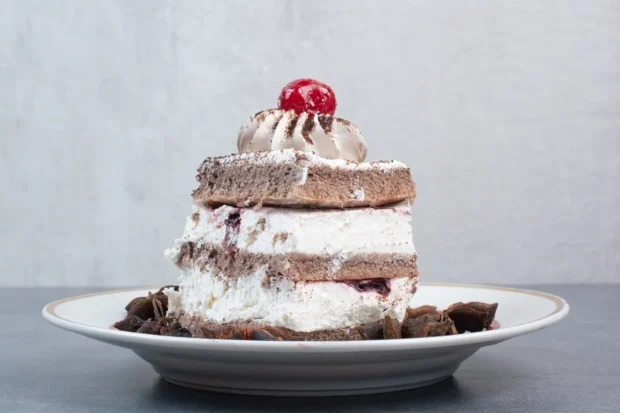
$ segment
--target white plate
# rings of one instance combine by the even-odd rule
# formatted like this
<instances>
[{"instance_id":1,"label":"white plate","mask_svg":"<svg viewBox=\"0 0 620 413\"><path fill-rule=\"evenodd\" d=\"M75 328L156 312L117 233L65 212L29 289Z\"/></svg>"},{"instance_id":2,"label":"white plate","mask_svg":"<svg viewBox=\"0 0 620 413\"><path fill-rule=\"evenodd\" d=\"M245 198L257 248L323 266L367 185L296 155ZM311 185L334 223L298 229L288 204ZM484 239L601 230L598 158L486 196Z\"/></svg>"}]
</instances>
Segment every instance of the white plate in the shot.
<instances>
[{"instance_id":1,"label":"white plate","mask_svg":"<svg viewBox=\"0 0 620 413\"><path fill-rule=\"evenodd\" d=\"M563 299L546 293L500 287L450 284L421 284L412 302L412 306L430 304L442 309L458 301L499 302L496 319L502 326L495 330L453 336L394 340L334 342L286 342L221 340L169 337L124 332L109 328L112 324L125 316L124 306L134 297L146 295L148 290L137 289L90 294L61 300L48 304L43 310L43 316L54 325L106 343L130 349L153 366L156 372L171 383L193 388L221 392L263 395L316 396L368 394L408 389L433 384L451 376L463 361L483 347L544 328L557 322L568 314L569 306Z\"/></svg>"}]
</instances>

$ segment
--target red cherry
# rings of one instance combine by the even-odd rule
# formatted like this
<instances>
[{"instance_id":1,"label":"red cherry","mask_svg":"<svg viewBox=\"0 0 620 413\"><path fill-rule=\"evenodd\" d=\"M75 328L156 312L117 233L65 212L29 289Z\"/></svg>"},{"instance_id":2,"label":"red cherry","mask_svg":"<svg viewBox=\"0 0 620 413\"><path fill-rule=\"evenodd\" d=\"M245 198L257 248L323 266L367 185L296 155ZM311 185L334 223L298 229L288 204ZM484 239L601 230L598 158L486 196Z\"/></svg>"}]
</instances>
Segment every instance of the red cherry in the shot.
<instances>
[{"instance_id":1,"label":"red cherry","mask_svg":"<svg viewBox=\"0 0 620 413\"><path fill-rule=\"evenodd\" d=\"M325 114L334 115L336 108L336 98L332 89L324 83L311 79L298 79L287 84L282 90L279 97L278 107L283 110L294 110L298 115L304 112L315 114Z\"/></svg>"}]
</instances>

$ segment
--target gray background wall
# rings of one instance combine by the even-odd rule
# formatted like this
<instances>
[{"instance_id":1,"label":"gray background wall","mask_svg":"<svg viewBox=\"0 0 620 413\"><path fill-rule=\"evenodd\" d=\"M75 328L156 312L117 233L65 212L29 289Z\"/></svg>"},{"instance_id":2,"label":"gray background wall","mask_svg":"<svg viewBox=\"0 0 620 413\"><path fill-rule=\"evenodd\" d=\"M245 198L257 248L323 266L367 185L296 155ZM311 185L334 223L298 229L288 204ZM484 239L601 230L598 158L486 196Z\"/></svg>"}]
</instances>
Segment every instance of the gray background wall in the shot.
<instances>
[{"instance_id":1,"label":"gray background wall","mask_svg":"<svg viewBox=\"0 0 620 413\"><path fill-rule=\"evenodd\" d=\"M620 1L319 1L104 1L57 0L53 2L0 0L0 285L154 285L176 280L176 271L161 254L179 236L190 207L195 171L203 157L234 152L237 130L250 114L274 105L281 86L297 77L315 77L332 85L339 99L338 114L356 123L368 139L370 160L397 158L410 164L420 192L414 208L414 233L424 280L487 283L620 282L620 217L620 153Z\"/></svg>"}]
</instances>

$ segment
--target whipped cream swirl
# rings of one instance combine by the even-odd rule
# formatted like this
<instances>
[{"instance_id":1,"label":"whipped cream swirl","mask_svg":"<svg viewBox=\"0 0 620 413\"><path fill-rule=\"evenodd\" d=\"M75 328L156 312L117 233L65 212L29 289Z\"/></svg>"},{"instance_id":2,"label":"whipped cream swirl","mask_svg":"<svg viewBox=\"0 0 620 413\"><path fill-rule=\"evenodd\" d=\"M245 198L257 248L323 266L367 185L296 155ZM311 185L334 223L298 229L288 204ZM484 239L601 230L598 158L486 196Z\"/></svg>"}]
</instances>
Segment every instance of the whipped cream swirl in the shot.
<instances>
[{"instance_id":1,"label":"whipped cream swirl","mask_svg":"<svg viewBox=\"0 0 620 413\"><path fill-rule=\"evenodd\" d=\"M269 109L252 116L239 132L237 143L239 152L243 153L289 149L305 152L309 152L328 159L342 159L357 162L364 162L367 152L367 148L364 138L356 126L346 120L328 115L311 115L304 113L298 115L292 110Z\"/></svg>"}]
</instances>

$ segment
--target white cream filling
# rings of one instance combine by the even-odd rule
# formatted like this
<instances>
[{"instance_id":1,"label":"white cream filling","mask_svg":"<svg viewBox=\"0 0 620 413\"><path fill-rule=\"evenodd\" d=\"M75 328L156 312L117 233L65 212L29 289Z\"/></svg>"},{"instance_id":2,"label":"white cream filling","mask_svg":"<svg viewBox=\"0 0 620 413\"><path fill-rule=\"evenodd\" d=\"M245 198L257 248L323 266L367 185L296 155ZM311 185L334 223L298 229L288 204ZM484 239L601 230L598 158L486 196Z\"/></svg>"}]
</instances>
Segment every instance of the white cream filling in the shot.
<instances>
[{"instance_id":1,"label":"white cream filling","mask_svg":"<svg viewBox=\"0 0 620 413\"><path fill-rule=\"evenodd\" d=\"M274 326L280 326L303 332L325 329L349 327L379 320L386 315L402 320L413 296L413 288L418 278L397 278L390 281L390 293L385 297L373 291L360 292L346 283L326 282L295 282L285 279L274 280L269 284L264 283L265 269L260 269L250 276L233 279L227 279L217 275L208 267L201 272L197 267L181 271L179 292L170 289L165 292L169 298L169 312L184 311L220 323L249 320Z\"/></svg>"},{"instance_id":2,"label":"white cream filling","mask_svg":"<svg viewBox=\"0 0 620 413\"><path fill-rule=\"evenodd\" d=\"M176 241L175 247L166 251L166 256L174 261L183 242L193 242L199 245L206 243L223 246L236 240L236 249L259 254L278 254L297 253L327 255L345 259L355 254L366 253L394 253L415 254L415 249L412 239L410 204L405 201L395 206L376 208L362 208L338 210L315 210L272 208L267 207L252 209L223 206L216 209L194 206L194 214L188 218L182 239ZM235 239L226 239L226 221L232 214L240 214L240 227Z\"/></svg>"}]
</instances>

